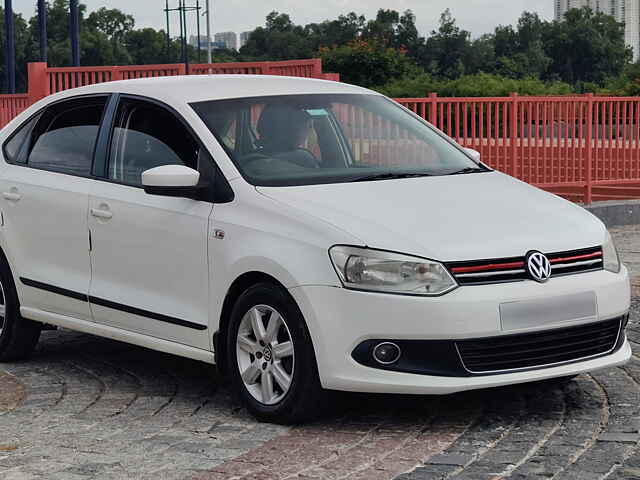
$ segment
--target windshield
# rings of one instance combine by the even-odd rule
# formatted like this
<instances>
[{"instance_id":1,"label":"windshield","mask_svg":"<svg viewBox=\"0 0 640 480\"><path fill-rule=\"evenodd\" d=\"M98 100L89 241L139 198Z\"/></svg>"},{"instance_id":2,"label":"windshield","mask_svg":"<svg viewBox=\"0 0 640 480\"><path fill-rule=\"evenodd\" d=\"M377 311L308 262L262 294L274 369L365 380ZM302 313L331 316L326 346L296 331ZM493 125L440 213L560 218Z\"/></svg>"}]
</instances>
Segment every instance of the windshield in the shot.
<instances>
[{"instance_id":1,"label":"windshield","mask_svg":"<svg viewBox=\"0 0 640 480\"><path fill-rule=\"evenodd\" d=\"M462 150L436 131L389 99L375 95L343 94L312 94L275 96L199 102L191 105L228 153L245 179L254 185L265 186L287 186L362 181L372 181L423 176L447 175L480 172L489 170L470 159Z\"/></svg>"}]
</instances>

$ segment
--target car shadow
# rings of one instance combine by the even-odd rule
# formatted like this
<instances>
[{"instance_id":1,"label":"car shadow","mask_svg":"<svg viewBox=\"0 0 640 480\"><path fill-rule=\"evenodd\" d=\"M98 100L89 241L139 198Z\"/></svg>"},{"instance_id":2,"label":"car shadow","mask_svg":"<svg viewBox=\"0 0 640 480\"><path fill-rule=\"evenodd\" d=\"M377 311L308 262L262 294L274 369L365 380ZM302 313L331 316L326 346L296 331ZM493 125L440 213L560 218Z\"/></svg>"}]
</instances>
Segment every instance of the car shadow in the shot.
<instances>
[{"instance_id":1,"label":"car shadow","mask_svg":"<svg viewBox=\"0 0 640 480\"><path fill-rule=\"evenodd\" d=\"M57 364L75 365L81 371L90 371L99 377L101 370L107 374L103 380L114 394L121 393L118 389L130 390L131 386L124 382L119 382L118 377L134 377L139 388L138 395L163 395L186 398L193 402L194 410L199 404L199 397L205 397L215 403L219 397L237 415L247 415L232 394L228 381L216 371L216 367L208 364L107 339L61 329L44 332L30 363L52 369ZM507 413L518 403L526 402L539 395L568 390L572 382L568 379L554 379L545 381L464 392L440 396L332 392L329 403L320 418L314 422L347 422L376 417L383 418L420 418L431 417L436 413L441 417L460 417L463 411L468 415L473 412L503 410Z\"/></svg>"}]
</instances>

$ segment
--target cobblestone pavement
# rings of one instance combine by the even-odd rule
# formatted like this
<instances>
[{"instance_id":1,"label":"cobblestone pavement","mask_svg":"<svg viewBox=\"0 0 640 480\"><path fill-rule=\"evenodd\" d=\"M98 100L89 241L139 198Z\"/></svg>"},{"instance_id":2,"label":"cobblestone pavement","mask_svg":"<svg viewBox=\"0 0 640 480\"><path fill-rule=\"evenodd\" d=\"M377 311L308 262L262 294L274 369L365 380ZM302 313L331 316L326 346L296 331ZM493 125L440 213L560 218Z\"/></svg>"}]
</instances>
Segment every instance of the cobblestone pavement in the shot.
<instances>
[{"instance_id":1,"label":"cobblestone pavement","mask_svg":"<svg viewBox=\"0 0 640 480\"><path fill-rule=\"evenodd\" d=\"M258 423L239 408L226 386L218 384L210 367L204 364L63 330L44 333L35 356L30 362L0 365L0 480L177 479L217 480L222 479L265 480L291 478L375 480L398 478L402 480L447 478L462 479L640 479L640 356L635 356L627 366L580 376L569 382L550 382L463 393L444 397L414 397L343 395L330 415L309 425L289 428ZM640 277L640 227L626 227L613 231L621 254L635 276ZM636 352L640 352L640 284L638 280L629 333Z\"/></svg>"}]
</instances>

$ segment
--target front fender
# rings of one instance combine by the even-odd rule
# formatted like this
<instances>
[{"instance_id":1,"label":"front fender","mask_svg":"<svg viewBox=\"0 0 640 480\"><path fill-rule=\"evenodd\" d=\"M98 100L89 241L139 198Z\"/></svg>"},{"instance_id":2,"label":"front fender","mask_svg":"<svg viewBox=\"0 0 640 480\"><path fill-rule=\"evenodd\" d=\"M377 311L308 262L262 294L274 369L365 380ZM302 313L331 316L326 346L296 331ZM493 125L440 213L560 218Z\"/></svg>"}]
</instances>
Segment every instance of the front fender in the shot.
<instances>
[{"instance_id":1,"label":"front fender","mask_svg":"<svg viewBox=\"0 0 640 480\"><path fill-rule=\"evenodd\" d=\"M217 330L225 297L234 281L243 274L250 272L260 272L273 277L287 289L307 285L339 286L340 282L332 266L328 252L331 246L338 243L360 244L359 240L323 221L263 196L242 181L243 185L233 184L236 195L234 202L215 206L210 227L211 233L215 230L224 232L224 239L219 235L209 235L209 260L212 297L211 310L212 330Z\"/></svg>"}]
</instances>

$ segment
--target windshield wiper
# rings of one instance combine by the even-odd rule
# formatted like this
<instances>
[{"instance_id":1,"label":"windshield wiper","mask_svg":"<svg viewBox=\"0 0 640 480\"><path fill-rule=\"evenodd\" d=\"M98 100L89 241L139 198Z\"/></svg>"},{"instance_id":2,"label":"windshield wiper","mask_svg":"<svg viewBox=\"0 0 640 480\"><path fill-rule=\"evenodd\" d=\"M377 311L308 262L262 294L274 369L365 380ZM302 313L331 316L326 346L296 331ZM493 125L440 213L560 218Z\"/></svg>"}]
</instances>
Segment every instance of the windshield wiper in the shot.
<instances>
[{"instance_id":1,"label":"windshield wiper","mask_svg":"<svg viewBox=\"0 0 640 480\"><path fill-rule=\"evenodd\" d=\"M388 172L384 173L374 174L356 178L350 181L355 182L374 181L381 180L398 179L409 178L428 177L434 175L427 173L394 173Z\"/></svg>"},{"instance_id":2,"label":"windshield wiper","mask_svg":"<svg viewBox=\"0 0 640 480\"><path fill-rule=\"evenodd\" d=\"M479 167L466 167L464 168L450 173L442 174L447 176L452 175L467 174L481 172L485 172L489 171L488 169Z\"/></svg>"}]
</instances>

